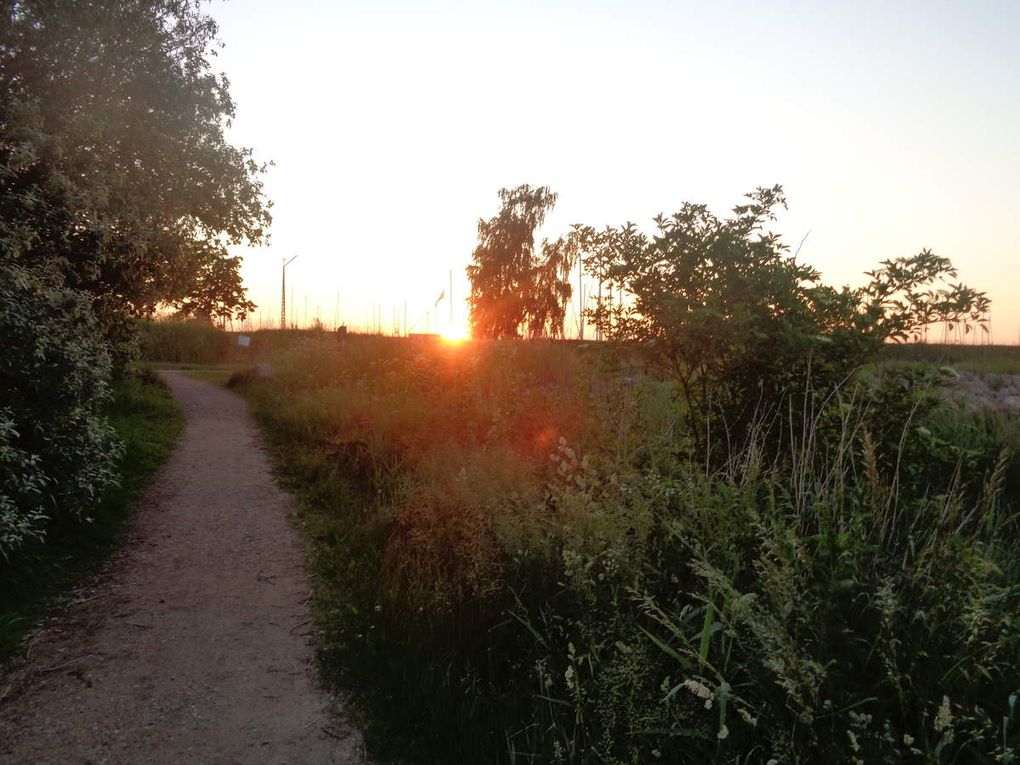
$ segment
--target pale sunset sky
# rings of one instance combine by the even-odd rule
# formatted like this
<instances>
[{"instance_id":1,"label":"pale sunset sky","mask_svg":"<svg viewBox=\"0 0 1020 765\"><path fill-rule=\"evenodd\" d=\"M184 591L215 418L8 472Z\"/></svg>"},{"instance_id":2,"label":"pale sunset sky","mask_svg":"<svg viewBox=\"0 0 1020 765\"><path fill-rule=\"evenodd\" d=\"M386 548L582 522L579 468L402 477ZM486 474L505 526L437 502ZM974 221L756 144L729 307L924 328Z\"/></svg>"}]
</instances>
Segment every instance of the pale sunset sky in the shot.
<instances>
[{"instance_id":1,"label":"pale sunset sky","mask_svg":"<svg viewBox=\"0 0 1020 765\"><path fill-rule=\"evenodd\" d=\"M929 248L954 260L962 280L990 294L994 341L1016 343L1020 329L1020 2L450 2L329 2L325 0L218 0L209 6L225 45L213 65L228 76L239 111L229 137L275 163L265 180L275 216L270 246L244 250L244 279L258 308L253 324L279 322L281 257L299 256L288 269L289 314L303 324L317 315L332 326L339 294L339 322L366 327L376 309L386 333L403 320L404 303L418 332L453 270L455 325L466 320L466 267L475 244L477 219L497 213L497 189L525 183L550 186L560 198L542 233L555 238L577 221L600 227L632 220L650 232L654 214L672 212L685 201L704 202L723 215L755 186L783 184L790 208L774 226L793 249L810 230L800 258L819 269L828 283L857 285L879 261ZM449 307L443 302L431 320L430 330L445 329Z\"/></svg>"}]
</instances>

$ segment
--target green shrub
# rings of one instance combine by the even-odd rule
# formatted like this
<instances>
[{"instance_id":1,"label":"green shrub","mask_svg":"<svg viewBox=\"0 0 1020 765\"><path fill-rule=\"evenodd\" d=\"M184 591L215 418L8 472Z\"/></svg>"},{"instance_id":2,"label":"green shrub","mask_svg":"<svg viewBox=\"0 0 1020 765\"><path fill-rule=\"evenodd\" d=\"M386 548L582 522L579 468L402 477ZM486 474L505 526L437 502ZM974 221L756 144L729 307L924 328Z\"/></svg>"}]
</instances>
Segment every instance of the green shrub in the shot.
<instances>
[{"instance_id":1,"label":"green shrub","mask_svg":"<svg viewBox=\"0 0 1020 765\"><path fill-rule=\"evenodd\" d=\"M10 553L6 561L0 563L0 662L15 652L28 632L58 605L62 604L67 593L77 585L88 572L113 551L121 540L138 498L170 453L182 424L182 417L167 386L149 374L129 372L114 379L111 396L104 408L118 437L125 445L117 465L119 480L117 485L109 488L97 505L89 509L90 524L62 524L50 528L44 540L29 541Z\"/></svg>"},{"instance_id":2,"label":"green shrub","mask_svg":"<svg viewBox=\"0 0 1020 765\"><path fill-rule=\"evenodd\" d=\"M41 539L53 523L86 519L88 511L115 480L114 464L121 450L102 411L109 396L110 360L88 300L78 292L50 286L42 278L17 266L0 262L0 335L5 339L0 349L0 555L5 556L29 539Z\"/></svg>"}]
</instances>

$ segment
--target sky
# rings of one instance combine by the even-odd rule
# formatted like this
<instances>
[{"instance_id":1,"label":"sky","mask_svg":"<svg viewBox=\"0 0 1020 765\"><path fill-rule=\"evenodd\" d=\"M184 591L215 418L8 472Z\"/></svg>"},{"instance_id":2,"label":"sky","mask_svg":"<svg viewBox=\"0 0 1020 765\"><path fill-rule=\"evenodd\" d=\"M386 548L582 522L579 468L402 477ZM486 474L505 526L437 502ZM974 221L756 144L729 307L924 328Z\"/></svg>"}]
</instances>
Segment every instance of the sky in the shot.
<instances>
[{"instance_id":1,"label":"sky","mask_svg":"<svg viewBox=\"0 0 1020 765\"><path fill-rule=\"evenodd\" d=\"M1020 105L1020 2L610 2L330 2L326 0L215 0L207 10L219 22L222 47L212 65L229 78L238 109L228 137L274 164L264 179L275 217L269 245L239 250L257 327L279 322L281 259L298 256L287 269L289 317L368 328L378 316L384 332L406 325L441 332L465 324L468 285L464 272L476 242L478 218L496 215L500 187L547 185L560 196L540 235L556 238L578 222L600 227L632 221L650 232L654 215L676 211L684 202L702 202L722 216L757 186L783 184L789 207L774 226L793 249L806 238L799 255L832 284L861 284L865 273L884 259L910 255L926 247L953 260L961 280L990 294L993 340L1014 343L1020 336ZM435 302L448 288L452 271L453 302Z\"/></svg>"}]
</instances>

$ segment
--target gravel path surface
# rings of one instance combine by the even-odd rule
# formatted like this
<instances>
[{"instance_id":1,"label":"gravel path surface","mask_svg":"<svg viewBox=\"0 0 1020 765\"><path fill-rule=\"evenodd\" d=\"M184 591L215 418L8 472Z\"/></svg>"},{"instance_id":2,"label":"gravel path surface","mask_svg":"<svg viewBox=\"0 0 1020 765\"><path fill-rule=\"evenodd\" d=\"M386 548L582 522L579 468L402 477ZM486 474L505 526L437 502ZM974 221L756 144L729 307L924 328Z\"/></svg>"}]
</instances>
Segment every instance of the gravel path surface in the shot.
<instances>
[{"instance_id":1,"label":"gravel path surface","mask_svg":"<svg viewBox=\"0 0 1020 765\"><path fill-rule=\"evenodd\" d=\"M223 389L173 372L164 374L186 415L186 426L168 462L145 497L122 554L81 593L69 616L38 635L23 658L0 679L0 763L362 763L362 741L356 731L336 722L327 714L328 697L316 688L310 663L308 589L298 537L287 519L293 501L274 484L258 432L241 399Z\"/></svg>"}]
</instances>

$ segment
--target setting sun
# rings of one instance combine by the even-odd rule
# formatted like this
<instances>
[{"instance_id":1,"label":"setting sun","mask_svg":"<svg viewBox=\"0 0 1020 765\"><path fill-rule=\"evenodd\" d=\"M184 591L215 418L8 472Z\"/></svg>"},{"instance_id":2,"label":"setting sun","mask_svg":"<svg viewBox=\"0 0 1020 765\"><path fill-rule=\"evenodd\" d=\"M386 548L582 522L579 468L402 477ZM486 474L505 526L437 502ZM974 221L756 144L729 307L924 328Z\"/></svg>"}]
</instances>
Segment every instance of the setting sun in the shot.
<instances>
[{"instance_id":1,"label":"setting sun","mask_svg":"<svg viewBox=\"0 0 1020 765\"><path fill-rule=\"evenodd\" d=\"M466 322L462 323L456 323L446 328L441 334L442 339L446 342L451 343L459 343L470 339L471 335L470 328Z\"/></svg>"}]
</instances>

